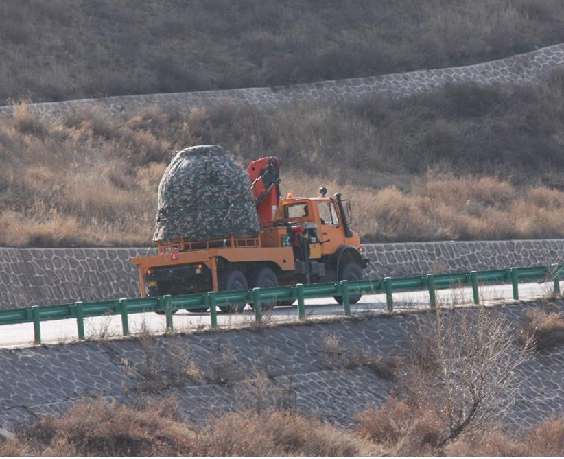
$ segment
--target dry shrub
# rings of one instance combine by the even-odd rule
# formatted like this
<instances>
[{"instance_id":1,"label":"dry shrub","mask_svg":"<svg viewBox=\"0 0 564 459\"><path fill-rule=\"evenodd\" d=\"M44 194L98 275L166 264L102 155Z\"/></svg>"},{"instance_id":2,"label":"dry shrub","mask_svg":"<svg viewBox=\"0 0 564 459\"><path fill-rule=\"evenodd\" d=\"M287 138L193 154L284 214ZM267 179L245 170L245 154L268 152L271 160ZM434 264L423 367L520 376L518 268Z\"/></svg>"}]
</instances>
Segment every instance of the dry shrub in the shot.
<instances>
[{"instance_id":1,"label":"dry shrub","mask_svg":"<svg viewBox=\"0 0 564 459\"><path fill-rule=\"evenodd\" d=\"M208 454L214 456L350 456L362 455L367 453L366 445L351 433L313 419L309 419L298 415L286 412L276 412L258 413L251 411L247 412L227 414L213 421L211 425L203 431L199 439L202 443L202 448Z\"/></svg>"},{"instance_id":2,"label":"dry shrub","mask_svg":"<svg viewBox=\"0 0 564 459\"><path fill-rule=\"evenodd\" d=\"M564 193L560 190L552 189L540 186L536 186L527 190L526 195L526 200L532 205L538 208L551 209L560 209L564 207Z\"/></svg>"},{"instance_id":3,"label":"dry shrub","mask_svg":"<svg viewBox=\"0 0 564 459\"><path fill-rule=\"evenodd\" d=\"M447 446L445 452L447 456L472 457L562 457L564 453L564 418L545 420L532 428L511 434L506 432L499 426L493 426L474 436L462 439Z\"/></svg>"},{"instance_id":4,"label":"dry shrub","mask_svg":"<svg viewBox=\"0 0 564 459\"><path fill-rule=\"evenodd\" d=\"M541 423L535 427L529 432L524 441L527 449L527 455L540 457L544 456L557 457L564 457L564 418L555 418Z\"/></svg>"},{"instance_id":5,"label":"dry shrub","mask_svg":"<svg viewBox=\"0 0 564 459\"><path fill-rule=\"evenodd\" d=\"M320 347L320 351L322 358L323 366L328 369L332 369L340 365L343 355L343 349L338 336L334 333L327 333L322 336Z\"/></svg>"},{"instance_id":6,"label":"dry shrub","mask_svg":"<svg viewBox=\"0 0 564 459\"><path fill-rule=\"evenodd\" d=\"M173 339L156 340L145 329L140 338L142 346L142 360L136 370L140 377L138 389L142 391L151 391L168 388L202 384L205 380L204 375L194 359L190 348L186 342L179 339Z\"/></svg>"},{"instance_id":7,"label":"dry shrub","mask_svg":"<svg viewBox=\"0 0 564 459\"><path fill-rule=\"evenodd\" d=\"M210 420L206 427L190 426L181 422L175 409L173 401L156 400L138 403L137 409L100 400L93 403L73 405L62 418L48 417L42 418L28 430L19 432L16 440L0 442L0 455L73 456L251 456L345 456L368 455L376 448L348 431L291 413L271 411L262 413L250 412L230 413Z\"/></svg>"},{"instance_id":8,"label":"dry shrub","mask_svg":"<svg viewBox=\"0 0 564 459\"><path fill-rule=\"evenodd\" d=\"M391 455L412 456L430 455L443 436L444 427L444 421L435 408L424 406L414 406L405 401L401 401L395 398L389 398L381 408L368 407L357 415L360 433L366 437L382 445L391 450Z\"/></svg>"},{"instance_id":9,"label":"dry shrub","mask_svg":"<svg viewBox=\"0 0 564 459\"><path fill-rule=\"evenodd\" d=\"M445 455L457 457L514 457L529 456L526 453L523 442L509 435L500 428L495 426L477 435L468 438L464 438L449 445L445 448Z\"/></svg>"},{"instance_id":10,"label":"dry shrub","mask_svg":"<svg viewBox=\"0 0 564 459\"><path fill-rule=\"evenodd\" d=\"M47 130L45 126L29 108L30 101L23 101L12 106L14 107L13 121L13 126L15 130L22 134L30 134L39 136L45 134Z\"/></svg>"},{"instance_id":11,"label":"dry shrub","mask_svg":"<svg viewBox=\"0 0 564 459\"><path fill-rule=\"evenodd\" d=\"M216 352L211 360L211 380L216 384L229 384L244 379L245 371L237 359L231 342L228 342L224 347L218 338L218 352Z\"/></svg>"},{"instance_id":12,"label":"dry shrub","mask_svg":"<svg viewBox=\"0 0 564 459\"><path fill-rule=\"evenodd\" d=\"M372 358L364 353L362 349L354 346L349 342L343 342L336 333L325 332L321 337L319 348L321 356L321 363L324 368L329 369L337 369L346 368L350 369L372 363Z\"/></svg>"},{"instance_id":13,"label":"dry shrub","mask_svg":"<svg viewBox=\"0 0 564 459\"><path fill-rule=\"evenodd\" d=\"M526 311L522 326L519 332L519 337L522 342L527 340L532 339L537 350L547 350L560 345L564 342L564 315L560 312L547 312L539 308L533 308Z\"/></svg>"},{"instance_id":14,"label":"dry shrub","mask_svg":"<svg viewBox=\"0 0 564 459\"><path fill-rule=\"evenodd\" d=\"M377 376L387 380L394 381L397 379L398 373L398 369L404 360L400 357L389 357L380 355L368 362L368 366Z\"/></svg>"},{"instance_id":15,"label":"dry shrub","mask_svg":"<svg viewBox=\"0 0 564 459\"><path fill-rule=\"evenodd\" d=\"M253 411L257 413L261 413L273 410L283 410L292 411L296 408L295 393L293 389L293 377L287 377L279 378L276 380L270 379L266 373L255 368L253 373L248 377L243 380L241 385L236 389L235 394L238 406L245 411Z\"/></svg>"},{"instance_id":16,"label":"dry shrub","mask_svg":"<svg viewBox=\"0 0 564 459\"><path fill-rule=\"evenodd\" d=\"M370 407L358 415L361 432L367 437L384 444L392 451L392 455L411 455L430 454L435 451L442 454L446 446L470 436L480 436L484 431L504 417L513 403L521 380L516 369L530 357L530 346L526 343L523 350L519 349L511 324L495 311L480 308L476 310L438 313L431 317L416 318L411 340L411 351L398 367L396 373L398 383L396 396L390 398L378 409Z\"/></svg>"},{"instance_id":17,"label":"dry shrub","mask_svg":"<svg viewBox=\"0 0 564 459\"><path fill-rule=\"evenodd\" d=\"M194 450L194 435L186 425L179 423L172 402L163 400L147 403L143 409L136 410L116 403L99 400L95 402L73 405L62 418L48 417L42 418L27 431L19 434L15 444L8 445L8 452L19 451L21 455L72 456L163 456L192 455Z\"/></svg>"},{"instance_id":18,"label":"dry shrub","mask_svg":"<svg viewBox=\"0 0 564 459\"><path fill-rule=\"evenodd\" d=\"M13 440L5 439L0 438L0 457L17 457L30 456L31 454L26 446L19 442Z\"/></svg>"},{"instance_id":19,"label":"dry shrub","mask_svg":"<svg viewBox=\"0 0 564 459\"><path fill-rule=\"evenodd\" d=\"M23 246L58 247L62 246L73 247L81 245L85 235L90 234L90 229L85 229L81 235L76 217L69 215L65 215L53 210L47 211L43 214L37 214L32 218L36 221L30 223L31 218L24 214L10 210L5 210L0 215L0 237L4 245L15 246Z\"/></svg>"}]
</instances>

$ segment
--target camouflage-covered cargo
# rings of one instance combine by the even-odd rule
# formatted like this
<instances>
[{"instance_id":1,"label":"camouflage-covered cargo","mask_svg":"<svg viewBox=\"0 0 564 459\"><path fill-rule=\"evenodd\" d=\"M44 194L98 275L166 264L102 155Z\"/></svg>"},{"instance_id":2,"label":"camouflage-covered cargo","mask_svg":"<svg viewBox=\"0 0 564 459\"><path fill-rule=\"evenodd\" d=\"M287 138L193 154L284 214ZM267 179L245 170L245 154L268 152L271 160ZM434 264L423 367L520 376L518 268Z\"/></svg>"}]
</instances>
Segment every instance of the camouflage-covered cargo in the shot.
<instances>
[{"instance_id":1,"label":"camouflage-covered cargo","mask_svg":"<svg viewBox=\"0 0 564 459\"><path fill-rule=\"evenodd\" d=\"M259 232L258 216L250 188L249 178L245 170L235 162L230 153L219 146L202 145L188 148L177 153L164 173L158 188L158 207L156 229L154 236L154 241L172 241L182 237L192 241L202 241L212 239L226 238L232 235L239 236L256 236Z\"/></svg>"}]
</instances>

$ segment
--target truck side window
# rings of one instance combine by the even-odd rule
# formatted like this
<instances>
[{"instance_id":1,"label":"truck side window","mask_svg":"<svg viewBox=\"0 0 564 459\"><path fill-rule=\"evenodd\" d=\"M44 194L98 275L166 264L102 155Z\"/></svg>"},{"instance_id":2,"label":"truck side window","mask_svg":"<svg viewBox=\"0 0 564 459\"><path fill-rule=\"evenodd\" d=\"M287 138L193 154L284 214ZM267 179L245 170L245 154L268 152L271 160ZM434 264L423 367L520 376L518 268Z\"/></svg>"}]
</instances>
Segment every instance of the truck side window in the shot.
<instances>
[{"instance_id":1,"label":"truck side window","mask_svg":"<svg viewBox=\"0 0 564 459\"><path fill-rule=\"evenodd\" d=\"M329 202L318 202L318 206L321 223L327 225L338 225L339 223L338 215L333 202L327 201Z\"/></svg>"},{"instance_id":2,"label":"truck side window","mask_svg":"<svg viewBox=\"0 0 564 459\"><path fill-rule=\"evenodd\" d=\"M285 206L284 211L286 219L296 218L300 218L308 216L308 210L307 203L296 203L298 204L293 204Z\"/></svg>"}]
</instances>

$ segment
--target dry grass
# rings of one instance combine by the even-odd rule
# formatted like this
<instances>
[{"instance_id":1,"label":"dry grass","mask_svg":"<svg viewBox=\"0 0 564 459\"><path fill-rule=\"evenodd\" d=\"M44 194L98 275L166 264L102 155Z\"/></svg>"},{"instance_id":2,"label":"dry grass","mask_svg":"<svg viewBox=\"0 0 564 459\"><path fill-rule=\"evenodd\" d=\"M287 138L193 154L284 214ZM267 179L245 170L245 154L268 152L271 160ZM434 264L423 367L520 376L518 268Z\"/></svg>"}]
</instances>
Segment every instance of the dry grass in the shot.
<instances>
[{"instance_id":1,"label":"dry grass","mask_svg":"<svg viewBox=\"0 0 564 459\"><path fill-rule=\"evenodd\" d=\"M517 436L511 436L498 426L494 426L479 436L462 440L448 446L445 451L447 456L470 457L561 457L564 453L564 419L552 419L541 423L536 426L521 433Z\"/></svg>"},{"instance_id":2,"label":"dry grass","mask_svg":"<svg viewBox=\"0 0 564 459\"><path fill-rule=\"evenodd\" d=\"M391 397L381 409L369 408L358 414L359 427L356 432L304 417L288 411L255 410L227 413L211 418L203 427L182 422L177 412L174 399L139 399L133 408L102 400L74 405L61 417L45 416L35 423L17 432L13 440L0 440L0 456L255 456L403 456L443 455L452 456L548 456L561 457L564 452L564 420L554 418L511 437L500 425L493 424L483 431L448 444L443 451L434 448L443 428L441 419L433 408L415 407Z\"/></svg>"},{"instance_id":3,"label":"dry grass","mask_svg":"<svg viewBox=\"0 0 564 459\"><path fill-rule=\"evenodd\" d=\"M278 155L283 161L283 193L316 196L319 185L326 184L331 194L340 189L354 202L354 226L366 242L533 238L564 237L561 215L564 209L564 181L558 171L564 167L561 149L564 144L564 105L554 101L564 100L564 74L557 72L537 88L502 89L471 86L447 88L434 94L398 101L382 99L337 106L298 106L265 113L255 109L226 106L216 110L165 113L153 107L128 118L110 122L96 112L80 110L49 125L36 120L25 103L18 106L14 119L0 121L0 246L149 246L153 230L157 184L174 151L191 145L217 143L227 146L242 165L263 155Z\"/></svg>"},{"instance_id":4,"label":"dry grass","mask_svg":"<svg viewBox=\"0 0 564 459\"><path fill-rule=\"evenodd\" d=\"M282 412L272 412L264 414L258 414L254 412L228 414L215 421L212 426L204 431L205 443L205 450L216 456L331 456L353 456L365 454L369 452L367 445L351 433L312 419L308 419L294 414Z\"/></svg>"},{"instance_id":5,"label":"dry grass","mask_svg":"<svg viewBox=\"0 0 564 459\"><path fill-rule=\"evenodd\" d=\"M444 420L434 406L414 406L390 397L380 408L369 407L357 415L359 426L358 430L361 435L379 445L390 456L418 456L497 457L561 457L564 453L564 418L549 419L530 429L524 429L516 435L508 432L501 424L491 424L479 432L465 436L446 445L444 449L436 447L444 428Z\"/></svg>"},{"instance_id":6,"label":"dry grass","mask_svg":"<svg viewBox=\"0 0 564 459\"><path fill-rule=\"evenodd\" d=\"M357 437L354 433L291 413L272 411L257 413L253 411L225 414L221 417L211 419L205 427L191 426L181 422L174 408L174 403L155 400L141 405L135 409L103 401L75 405L61 418L44 417L29 429L19 433L15 441L0 442L0 455L69 456L288 456L349 456L366 455L376 449L374 445Z\"/></svg>"},{"instance_id":7,"label":"dry grass","mask_svg":"<svg viewBox=\"0 0 564 459\"><path fill-rule=\"evenodd\" d=\"M355 0L353 9L348 0L336 0L329 4L308 0L247 0L240 2L225 0L193 0L188 9L182 0L97 1L79 0L22 0L15 2L3 2L0 6L0 100L30 96L39 102L106 95L172 92L285 84L379 74L423 68L445 67L488 60L530 50L535 47L564 41L564 8L560 0L466 0L453 2L445 0L378 2L371 0Z\"/></svg>"},{"instance_id":8,"label":"dry grass","mask_svg":"<svg viewBox=\"0 0 564 459\"><path fill-rule=\"evenodd\" d=\"M164 456L193 455L195 434L185 425L179 422L173 402L150 402L138 410L101 400L96 402L75 405L61 418L44 417L28 430L19 434L15 442L0 443L0 455L7 453L18 455L51 456Z\"/></svg>"},{"instance_id":9,"label":"dry grass","mask_svg":"<svg viewBox=\"0 0 564 459\"><path fill-rule=\"evenodd\" d=\"M152 391L175 387L181 387L189 385L197 385L205 382L204 374L193 358L190 347L184 342L173 338L166 340L155 340L149 332L142 334L140 338L142 349L142 360L136 370L140 377L140 381L137 388L140 391Z\"/></svg>"},{"instance_id":10,"label":"dry grass","mask_svg":"<svg viewBox=\"0 0 564 459\"><path fill-rule=\"evenodd\" d=\"M378 409L372 407L368 407L356 416L359 423L359 430L361 434L386 448L392 456L417 456L432 455L436 445L442 437L444 429L444 422L435 410L425 406L413 406L405 401L401 401L390 397L383 406Z\"/></svg>"},{"instance_id":11,"label":"dry grass","mask_svg":"<svg viewBox=\"0 0 564 459\"><path fill-rule=\"evenodd\" d=\"M521 329L519 331L519 336L521 341L525 340L532 339L536 349L540 351L547 350L560 345L564 344L564 317L562 313L558 312L547 312L538 308L534 308L527 310Z\"/></svg>"}]
</instances>

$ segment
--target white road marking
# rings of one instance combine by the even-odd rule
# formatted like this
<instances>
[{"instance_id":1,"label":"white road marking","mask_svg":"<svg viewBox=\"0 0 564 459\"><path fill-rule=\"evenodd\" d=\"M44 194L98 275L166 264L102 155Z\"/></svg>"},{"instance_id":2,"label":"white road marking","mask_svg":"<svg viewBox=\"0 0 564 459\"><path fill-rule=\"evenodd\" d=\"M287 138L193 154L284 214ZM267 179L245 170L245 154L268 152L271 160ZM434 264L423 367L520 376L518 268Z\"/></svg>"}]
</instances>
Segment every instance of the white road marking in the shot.
<instances>
[{"instance_id":1,"label":"white road marking","mask_svg":"<svg viewBox=\"0 0 564 459\"><path fill-rule=\"evenodd\" d=\"M122 336L121 319L119 315L85 318L85 339L98 339L117 338ZM78 339L76 319L41 322L41 333L42 343L51 344L72 342ZM33 323L0 326L0 348L23 347L33 345ZM130 333L134 335L146 331L152 334L161 334L166 331L165 316L151 313L129 315ZM174 332L210 329L210 313L191 313L181 309L173 316ZM394 309L403 311L429 309L428 291L393 293ZM338 317L344 314L343 307L339 305L331 298L306 300L306 315L312 317ZM437 290L437 301L440 306L469 306L473 300L470 286L446 290ZM512 285L507 285L480 286L480 295L482 304L493 304L506 302L512 299ZM351 306L352 314L386 313L386 302L384 293L376 295L364 295L360 303ZM252 325L254 321L254 313L248 306L242 314L223 314L218 312L218 327L228 328ZM549 295L553 292L553 283L519 283L520 300L532 300ZM296 321L298 312L295 304L289 307L279 307L263 313L263 319L266 324Z\"/></svg>"}]
</instances>

